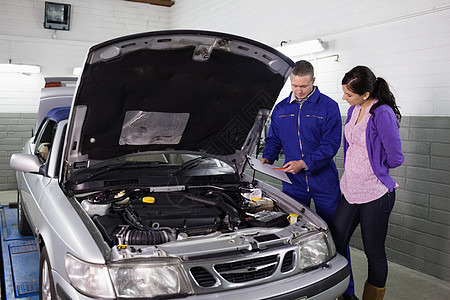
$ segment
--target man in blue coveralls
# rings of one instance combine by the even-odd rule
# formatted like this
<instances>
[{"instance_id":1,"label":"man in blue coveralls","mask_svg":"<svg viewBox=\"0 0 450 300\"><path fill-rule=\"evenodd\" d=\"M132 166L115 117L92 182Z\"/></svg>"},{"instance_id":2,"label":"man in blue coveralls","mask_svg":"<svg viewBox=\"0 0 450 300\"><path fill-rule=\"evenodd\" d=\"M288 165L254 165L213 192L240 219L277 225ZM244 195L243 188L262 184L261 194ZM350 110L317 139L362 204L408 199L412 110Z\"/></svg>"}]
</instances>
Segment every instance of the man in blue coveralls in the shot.
<instances>
[{"instance_id":1,"label":"man in blue coveralls","mask_svg":"<svg viewBox=\"0 0 450 300\"><path fill-rule=\"evenodd\" d=\"M317 86L314 86L314 68L308 61L302 60L295 63L290 78L292 91L289 96L276 105L272 113L270 125L261 162L271 164L277 159L282 149L285 157L283 168L293 184L283 182L283 192L299 202L309 207L313 198L316 212L330 225L341 194L339 184L338 172L333 159L340 147L342 130L342 122L339 108L337 102L320 92ZM349 288L345 293L344 299L358 299L354 295L353 279L351 280Z\"/></svg>"}]
</instances>

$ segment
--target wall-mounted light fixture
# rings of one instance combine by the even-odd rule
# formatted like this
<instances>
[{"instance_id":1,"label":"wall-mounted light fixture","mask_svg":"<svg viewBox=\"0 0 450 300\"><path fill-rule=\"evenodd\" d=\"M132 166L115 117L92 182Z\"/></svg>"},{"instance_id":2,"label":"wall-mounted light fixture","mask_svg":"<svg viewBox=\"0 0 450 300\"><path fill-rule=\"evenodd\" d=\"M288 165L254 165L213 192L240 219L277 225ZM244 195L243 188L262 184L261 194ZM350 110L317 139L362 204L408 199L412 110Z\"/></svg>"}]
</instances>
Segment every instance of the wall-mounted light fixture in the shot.
<instances>
[{"instance_id":1,"label":"wall-mounted light fixture","mask_svg":"<svg viewBox=\"0 0 450 300\"><path fill-rule=\"evenodd\" d=\"M56 30L70 30L70 19L71 5L62 3L49 2L45 1L44 22L44 28Z\"/></svg>"},{"instance_id":2,"label":"wall-mounted light fixture","mask_svg":"<svg viewBox=\"0 0 450 300\"><path fill-rule=\"evenodd\" d=\"M41 73L40 72L40 66L34 65L16 64L9 63L5 64L0 64L0 72L15 73L35 74Z\"/></svg>"},{"instance_id":3,"label":"wall-mounted light fixture","mask_svg":"<svg viewBox=\"0 0 450 300\"><path fill-rule=\"evenodd\" d=\"M281 42L281 46L276 48L276 49L284 54L289 57L291 57L320 52L324 50L325 50L324 44L322 40L318 39L313 40L297 43L286 42L286 41Z\"/></svg>"}]
</instances>

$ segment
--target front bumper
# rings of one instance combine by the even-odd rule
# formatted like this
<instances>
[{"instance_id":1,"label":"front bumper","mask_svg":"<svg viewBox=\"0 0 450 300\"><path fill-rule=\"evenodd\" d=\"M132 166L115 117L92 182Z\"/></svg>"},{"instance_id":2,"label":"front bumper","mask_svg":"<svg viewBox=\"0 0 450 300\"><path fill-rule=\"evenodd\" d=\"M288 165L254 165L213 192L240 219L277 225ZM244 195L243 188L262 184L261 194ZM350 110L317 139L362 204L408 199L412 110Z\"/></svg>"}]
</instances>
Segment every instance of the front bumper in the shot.
<instances>
[{"instance_id":1,"label":"front bumper","mask_svg":"<svg viewBox=\"0 0 450 300\"><path fill-rule=\"evenodd\" d=\"M194 295L182 298L178 297L173 299L201 300L218 299L239 299L239 297L247 300L254 299L297 299L320 300L327 300L334 299L343 294L349 284L350 272L350 268L345 258L339 255L337 255L324 267L287 278L264 284L224 291L219 293L198 295ZM67 300L71 299L84 300L94 300L79 293L67 282L58 274L54 272L53 276L56 286L57 295L59 299Z\"/></svg>"}]
</instances>

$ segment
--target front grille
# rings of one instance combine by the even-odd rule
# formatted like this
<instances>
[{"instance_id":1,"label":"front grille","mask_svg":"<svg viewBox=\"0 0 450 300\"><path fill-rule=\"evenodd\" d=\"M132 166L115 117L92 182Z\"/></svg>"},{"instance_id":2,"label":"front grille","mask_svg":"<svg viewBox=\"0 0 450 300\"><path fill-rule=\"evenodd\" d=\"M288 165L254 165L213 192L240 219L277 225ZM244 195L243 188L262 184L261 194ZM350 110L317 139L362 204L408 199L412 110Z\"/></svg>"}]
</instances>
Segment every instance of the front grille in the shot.
<instances>
[{"instance_id":1,"label":"front grille","mask_svg":"<svg viewBox=\"0 0 450 300\"><path fill-rule=\"evenodd\" d=\"M268 277L273 274L276 270L278 263L278 255L273 255L269 256L255 259L244 260L230 263L219 264L214 267L217 272L226 280L233 283L241 283L264 278Z\"/></svg>"},{"instance_id":2,"label":"front grille","mask_svg":"<svg viewBox=\"0 0 450 300\"><path fill-rule=\"evenodd\" d=\"M293 262L294 264L294 251L292 250L288 252L284 255L284 256L281 267L281 272L284 273L289 271L293 269L294 267Z\"/></svg>"},{"instance_id":3,"label":"front grille","mask_svg":"<svg viewBox=\"0 0 450 300\"><path fill-rule=\"evenodd\" d=\"M205 268L201 267L194 267L190 269L190 271L193 277L199 286L204 287L211 287L215 285L216 284L216 280Z\"/></svg>"}]
</instances>

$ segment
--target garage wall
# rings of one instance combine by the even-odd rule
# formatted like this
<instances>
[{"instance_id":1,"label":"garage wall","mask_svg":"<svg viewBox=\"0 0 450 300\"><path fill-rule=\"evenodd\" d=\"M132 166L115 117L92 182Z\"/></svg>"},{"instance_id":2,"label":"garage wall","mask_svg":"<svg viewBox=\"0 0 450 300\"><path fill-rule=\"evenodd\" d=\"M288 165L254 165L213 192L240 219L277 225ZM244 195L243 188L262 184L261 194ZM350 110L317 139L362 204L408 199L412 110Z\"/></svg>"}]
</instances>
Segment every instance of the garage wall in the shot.
<instances>
[{"instance_id":1,"label":"garage wall","mask_svg":"<svg viewBox=\"0 0 450 300\"><path fill-rule=\"evenodd\" d=\"M32 64L41 66L41 74L26 75L0 73L0 112L36 112L40 90L43 85L43 76L64 76L73 75L73 68L82 66L88 48L92 45L109 39L128 34L154 30L162 30L170 28L170 10L166 7L138 3L121 0L80 0L60 1L72 4L71 22L70 31L43 29L44 11L44 0L8 0L0 2L0 63Z\"/></svg>"},{"instance_id":2,"label":"garage wall","mask_svg":"<svg viewBox=\"0 0 450 300\"><path fill-rule=\"evenodd\" d=\"M73 67L82 65L87 46L123 34L171 28L181 29L187 28L223 31L252 38L276 47L283 41L302 41L320 37L326 44L326 50L318 54L292 58L311 60L316 69L317 83L321 91L333 97L340 104L342 115L346 115L348 106L342 99L340 81L346 71L358 64L369 65L377 75L385 78L392 86L404 116L400 128L406 160L403 166L393 171L400 188L391 221L387 242L388 256L390 260L450 282L450 112L450 0L394 0L366 1L344 0L340 1L322 0L318 9L316 2L292 0L250 0L246 1L200 0L175 0L176 4L169 8L116 0L83 0L63 1L72 4L72 26L70 32L57 32L58 39L52 37L53 31L42 28L44 0L0 0L0 62L39 64L43 73L36 75L0 74L0 189L15 189L14 176L8 165L9 157L13 151L18 151L33 127L39 92L43 82L43 76L70 75ZM351 242L355 247L361 248L360 238L357 233ZM342 172L342 151L335 159ZM287 86L281 95L285 95L290 91Z\"/></svg>"},{"instance_id":3,"label":"garage wall","mask_svg":"<svg viewBox=\"0 0 450 300\"><path fill-rule=\"evenodd\" d=\"M318 84L321 89L340 103L342 112L346 113L348 106L341 98L342 94L340 81L345 73L357 64L369 65L378 76L384 77L393 87L404 115L450 116L450 0L424 0L402 1L394 0L366 1L345 0L343 1L321 0L319 9L314 1L285 0L279 1L266 0L242 1L231 1L211 0L206 3L201 0L178 0L172 11L172 27L197 28L229 32L250 37L276 47L283 41L299 42L319 38L326 42L327 50L317 54L294 58L311 59L316 66ZM326 57L335 54L339 55L339 61L335 62L335 57Z\"/></svg>"}]
</instances>

